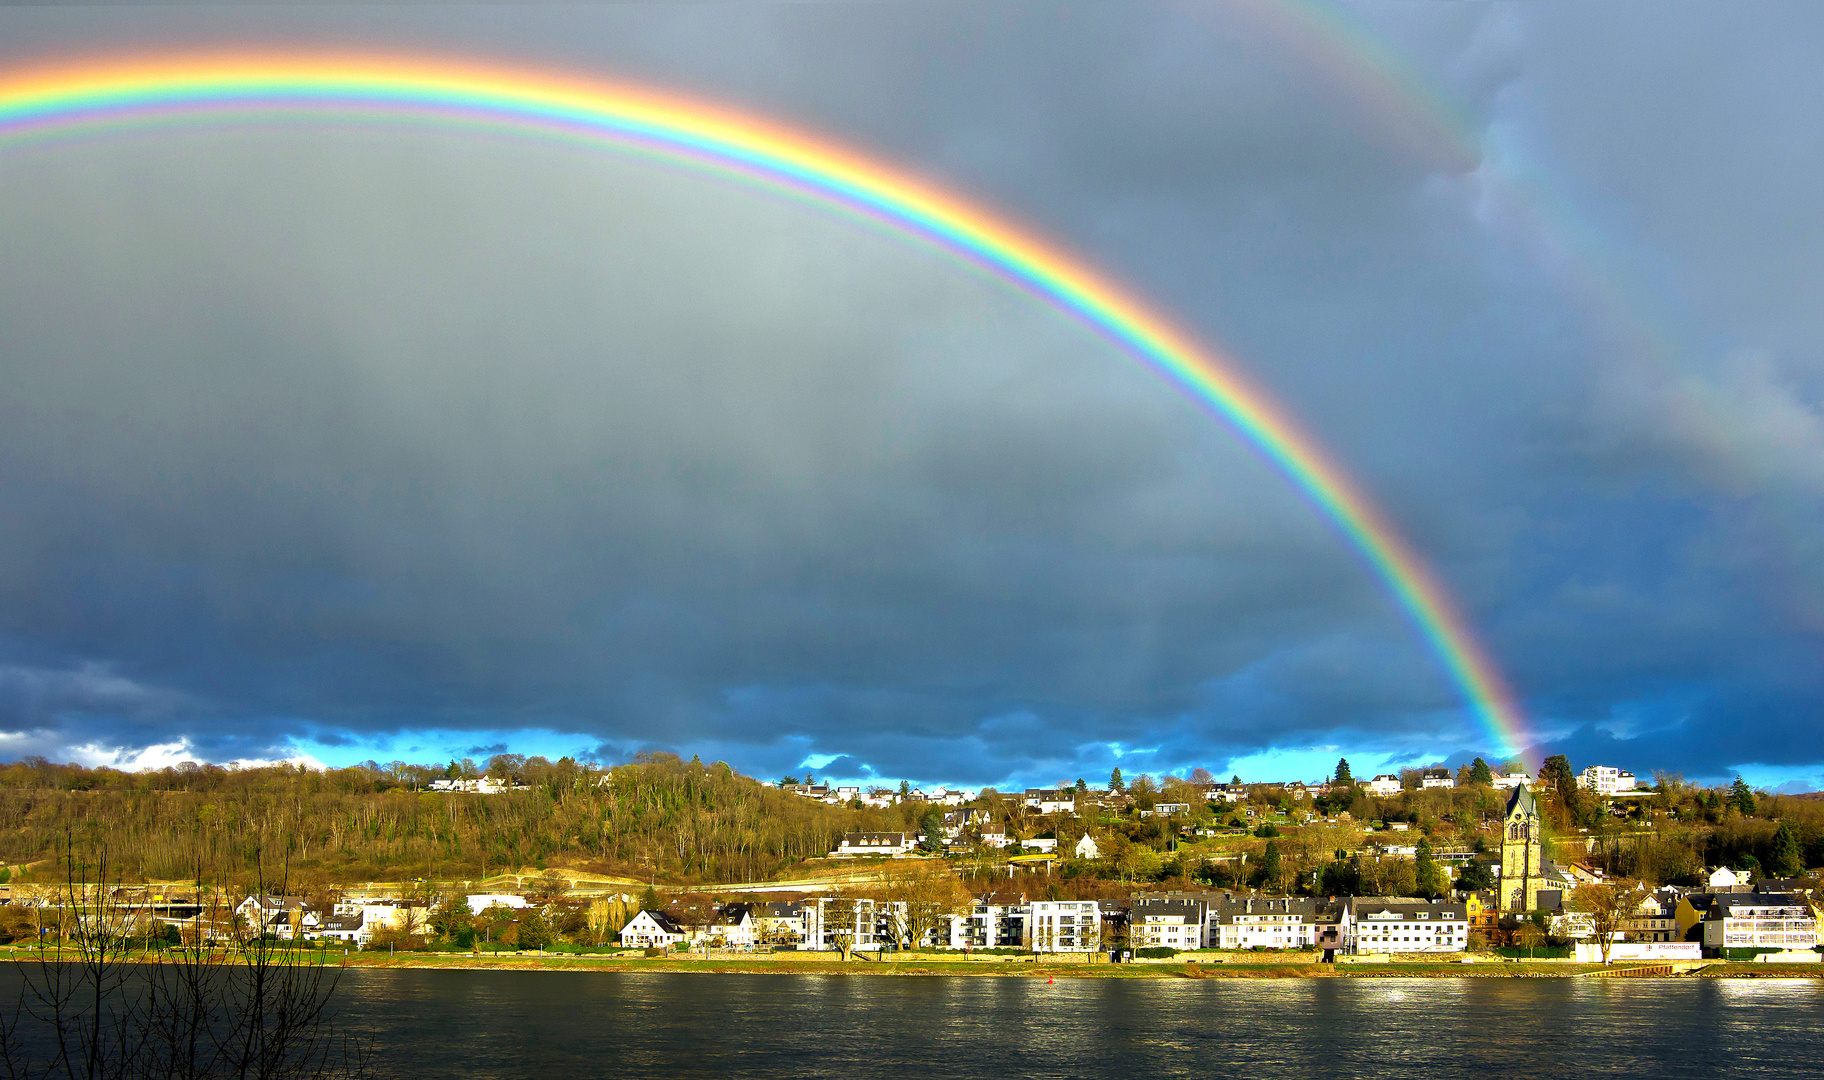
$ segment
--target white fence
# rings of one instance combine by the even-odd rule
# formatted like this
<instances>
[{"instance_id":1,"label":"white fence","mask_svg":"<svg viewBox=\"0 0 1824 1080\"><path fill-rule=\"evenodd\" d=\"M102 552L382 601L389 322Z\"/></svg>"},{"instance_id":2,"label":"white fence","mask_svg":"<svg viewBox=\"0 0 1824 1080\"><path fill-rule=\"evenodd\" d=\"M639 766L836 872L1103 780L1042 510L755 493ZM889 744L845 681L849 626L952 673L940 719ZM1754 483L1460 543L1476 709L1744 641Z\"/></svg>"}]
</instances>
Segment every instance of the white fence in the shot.
<instances>
[{"instance_id":1,"label":"white fence","mask_svg":"<svg viewBox=\"0 0 1824 1080\"><path fill-rule=\"evenodd\" d=\"M1676 942L1642 943L1616 942L1610 946L1609 961L1649 961L1698 960L1702 958L1702 945L1696 942ZM1573 959L1580 963L1601 963L1603 959L1601 947L1594 943L1576 943L1573 950Z\"/></svg>"}]
</instances>

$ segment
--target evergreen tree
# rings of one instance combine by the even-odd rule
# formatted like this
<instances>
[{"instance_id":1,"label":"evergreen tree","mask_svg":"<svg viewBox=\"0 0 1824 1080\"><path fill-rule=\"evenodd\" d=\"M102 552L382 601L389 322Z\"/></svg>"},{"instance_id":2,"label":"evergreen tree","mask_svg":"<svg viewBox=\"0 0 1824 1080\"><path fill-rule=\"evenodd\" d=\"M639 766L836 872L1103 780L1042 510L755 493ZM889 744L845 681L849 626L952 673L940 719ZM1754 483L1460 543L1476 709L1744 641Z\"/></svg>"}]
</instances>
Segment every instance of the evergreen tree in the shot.
<instances>
[{"instance_id":1,"label":"evergreen tree","mask_svg":"<svg viewBox=\"0 0 1824 1080\"><path fill-rule=\"evenodd\" d=\"M1322 895L1332 897L1357 895L1360 890L1360 874L1351 863L1343 859L1338 859L1325 865L1320 869L1316 882L1316 892Z\"/></svg>"},{"instance_id":2,"label":"evergreen tree","mask_svg":"<svg viewBox=\"0 0 1824 1080\"><path fill-rule=\"evenodd\" d=\"M1471 765L1471 784L1482 786L1493 786L1494 780L1492 771L1486 761L1478 756Z\"/></svg>"},{"instance_id":3,"label":"evergreen tree","mask_svg":"<svg viewBox=\"0 0 1824 1080\"><path fill-rule=\"evenodd\" d=\"M1262 855L1258 875L1259 884L1268 888L1274 887L1278 880L1282 867L1282 858L1280 849L1276 840L1268 840Z\"/></svg>"},{"instance_id":4,"label":"evergreen tree","mask_svg":"<svg viewBox=\"0 0 1824 1080\"><path fill-rule=\"evenodd\" d=\"M1121 771L1119 767L1115 767L1111 773L1109 781L1109 790L1112 792L1120 792L1124 790L1124 783Z\"/></svg>"},{"instance_id":5,"label":"evergreen tree","mask_svg":"<svg viewBox=\"0 0 1824 1080\"><path fill-rule=\"evenodd\" d=\"M1753 816L1757 808L1757 801L1751 789L1742 777L1738 775L1731 788L1729 803L1744 816Z\"/></svg>"},{"instance_id":6,"label":"evergreen tree","mask_svg":"<svg viewBox=\"0 0 1824 1080\"><path fill-rule=\"evenodd\" d=\"M434 910L430 918L430 927L438 934L447 938L454 938L461 929L470 925L471 917L468 907L461 895L453 892L444 897L442 902Z\"/></svg>"},{"instance_id":7,"label":"evergreen tree","mask_svg":"<svg viewBox=\"0 0 1824 1080\"><path fill-rule=\"evenodd\" d=\"M1088 792L1086 781L1082 778L1077 778L1075 785L1075 790L1078 795L1082 795Z\"/></svg>"},{"instance_id":8,"label":"evergreen tree","mask_svg":"<svg viewBox=\"0 0 1824 1080\"><path fill-rule=\"evenodd\" d=\"M1416 892L1420 895L1428 898L1434 898L1443 894L1446 882L1444 873L1435 860L1429 838L1421 836L1417 845L1414 868Z\"/></svg>"},{"instance_id":9,"label":"evergreen tree","mask_svg":"<svg viewBox=\"0 0 1824 1080\"><path fill-rule=\"evenodd\" d=\"M1575 776L1567 757L1563 755L1554 755L1545 759L1538 776L1540 786L1550 788L1555 792L1562 794L1567 789L1576 789Z\"/></svg>"},{"instance_id":10,"label":"evergreen tree","mask_svg":"<svg viewBox=\"0 0 1824 1080\"><path fill-rule=\"evenodd\" d=\"M924 836L920 843L920 848L928 853L937 853L943 850L944 841L941 815L934 810L924 816L920 823L920 829Z\"/></svg>"},{"instance_id":11,"label":"evergreen tree","mask_svg":"<svg viewBox=\"0 0 1824 1080\"><path fill-rule=\"evenodd\" d=\"M1341 758L1337 765L1333 782L1334 787L1351 787L1354 783L1349 764L1345 758Z\"/></svg>"},{"instance_id":12,"label":"evergreen tree","mask_svg":"<svg viewBox=\"0 0 1824 1080\"><path fill-rule=\"evenodd\" d=\"M542 949L555 942L556 936L552 928L540 910L536 908L530 908L522 912L518 921L516 940L519 949Z\"/></svg>"},{"instance_id":13,"label":"evergreen tree","mask_svg":"<svg viewBox=\"0 0 1824 1080\"><path fill-rule=\"evenodd\" d=\"M1585 792L1577 785L1574 773L1566 755L1553 755L1545 760L1539 772L1539 785L1551 791L1549 806L1554 812L1555 824L1561 827L1574 826L1583 822L1587 815Z\"/></svg>"},{"instance_id":14,"label":"evergreen tree","mask_svg":"<svg viewBox=\"0 0 1824 1080\"><path fill-rule=\"evenodd\" d=\"M1782 821L1773 841L1766 869L1770 875L1777 878L1789 878L1797 876L1803 869L1800 847L1796 836L1789 823Z\"/></svg>"},{"instance_id":15,"label":"evergreen tree","mask_svg":"<svg viewBox=\"0 0 1824 1080\"><path fill-rule=\"evenodd\" d=\"M1478 860L1474 860L1467 864L1460 873L1455 884L1458 891L1471 892L1487 892L1495 889L1497 885L1496 879L1490 869L1490 863Z\"/></svg>"}]
</instances>

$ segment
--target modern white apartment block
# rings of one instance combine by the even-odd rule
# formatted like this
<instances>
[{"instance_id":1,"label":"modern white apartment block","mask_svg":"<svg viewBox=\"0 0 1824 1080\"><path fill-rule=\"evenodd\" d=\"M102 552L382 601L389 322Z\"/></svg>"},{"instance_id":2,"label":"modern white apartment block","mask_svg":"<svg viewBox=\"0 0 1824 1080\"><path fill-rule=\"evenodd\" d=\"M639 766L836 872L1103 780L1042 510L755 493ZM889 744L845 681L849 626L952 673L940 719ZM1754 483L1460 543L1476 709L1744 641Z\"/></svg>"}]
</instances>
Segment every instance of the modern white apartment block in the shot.
<instances>
[{"instance_id":1,"label":"modern white apartment block","mask_svg":"<svg viewBox=\"0 0 1824 1080\"><path fill-rule=\"evenodd\" d=\"M1606 796L1633 792L1641 787L1635 775L1627 771L1605 766L1589 766L1577 777L1577 785L1581 788Z\"/></svg>"},{"instance_id":2,"label":"modern white apartment block","mask_svg":"<svg viewBox=\"0 0 1824 1080\"><path fill-rule=\"evenodd\" d=\"M1098 902L1093 901L1035 901L1030 904L1028 944L1032 951L1044 953L1086 953L1099 951L1101 947L1101 922Z\"/></svg>"},{"instance_id":3,"label":"modern white apartment block","mask_svg":"<svg viewBox=\"0 0 1824 1080\"><path fill-rule=\"evenodd\" d=\"M808 951L836 951L846 947L855 951L875 951L890 947L897 941L905 907L904 901L882 901L836 897L817 897L803 902L804 946Z\"/></svg>"},{"instance_id":4,"label":"modern white apartment block","mask_svg":"<svg viewBox=\"0 0 1824 1080\"><path fill-rule=\"evenodd\" d=\"M996 905L977 902L967 914L950 916L949 947L956 949L1025 948L1027 928L1031 913L1029 905Z\"/></svg>"}]
</instances>

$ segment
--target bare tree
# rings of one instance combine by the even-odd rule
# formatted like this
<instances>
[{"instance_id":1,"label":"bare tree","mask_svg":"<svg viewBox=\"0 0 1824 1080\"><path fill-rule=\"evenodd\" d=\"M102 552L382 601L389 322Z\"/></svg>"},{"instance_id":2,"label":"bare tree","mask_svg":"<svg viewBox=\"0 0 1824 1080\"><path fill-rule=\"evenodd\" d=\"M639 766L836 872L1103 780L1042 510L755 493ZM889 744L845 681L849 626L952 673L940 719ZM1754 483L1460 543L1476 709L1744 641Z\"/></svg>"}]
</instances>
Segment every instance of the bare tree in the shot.
<instances>
[{"instance_id":1,"label":"bare tree","mask_svg":"<svg viewBox=\"0 0 1824 1080\"><path fill-rule=\"evenodd\" d=\"M38 952L36 961L15 961L21 987L12 1008L0 1011L0 1069L9 1080L165 1080L246 1080L352 1080L369 1075L366 1046L337 1028L332 1005L340 970L308 962L298 955L295 942L282 942L252 926L238 933L219 891L192 923L194 944L160 958L132 948L136 904L121 895L107 848L101 846L84 858L66 841L66 879L57 913L66 941ZM268 893L262 880L256 896Z\"/></svg>"},{"instance_id":2,"label":"bare tree","mask_svg":"<svg viewBox=\"0 0 1824 1080\"><path fill-rule=\"evenodd\" d=\"M1515 931L1516 944L1527 949L1529 960L1532 956L1536 948L1545 941L1545 933L1541 928L1529 919L1522 921Z\"/></svg>"},{"instance_id":3,"label":"bare tree","mask_svg":"<svg viewBox=\"0 0 1824 1080\"><path fill-rule=\"evenodd\" d=\"M967 912L973 899L948 867L925 864L912 866L891 874L881 891L881 897L888 905L889 915L898 943L908 948L918 948L934 930L947 924L950 916Z\"/></svg>"},{"instance_id":4,"label":"bare tree","mask_svg":"<svg viewBox=\"0 0 1824 1080\"><path fill-rule=\"evenodd\" d=\"M1571 903L1572 909L1588 915L1592 934L1600 948L1603 965L1609 964L1612 944L1623 923L1633 916L1640 903L1641 889L1639 883L1625 879L1615 879L1607 882L1581 885L1574 890Z\"/></svg>"},{"instance_id":5,"label":"bare tree","mask_svg":"<svg viewBox=\"0 0 1824 1080\"><path fill-rule=\"evenodd\" d=\"M822 900L820 916L823 934L831 945L836 947L843 962L851 959L856 941L857 930L862 904L855 899L844 897L832 897Z\"/></svg>"}]
</instances>

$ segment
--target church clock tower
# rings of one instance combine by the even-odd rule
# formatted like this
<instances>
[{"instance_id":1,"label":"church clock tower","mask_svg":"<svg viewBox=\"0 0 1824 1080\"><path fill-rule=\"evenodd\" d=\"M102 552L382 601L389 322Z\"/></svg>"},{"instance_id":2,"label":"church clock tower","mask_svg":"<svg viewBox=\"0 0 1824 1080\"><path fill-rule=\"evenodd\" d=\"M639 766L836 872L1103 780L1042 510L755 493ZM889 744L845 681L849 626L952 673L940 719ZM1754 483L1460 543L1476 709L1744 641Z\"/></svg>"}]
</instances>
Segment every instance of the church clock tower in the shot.
<instances>
[{"instance_id":1,"label":"church clock tower","mask_svg":"<svg viewBox=\"0 0 1824 1080\"><path fill-rule=\"evenodd\" d=\"M1550 872L1544 857L1543 832L1539 810L1532 794L1524 785L1515 789L1508 803L1504 817L1499 890L1497 896L1497 911L1511 914L1524 914L1537 908L1537 892L1549 886Z\"/></svg>"}]
</instances>

